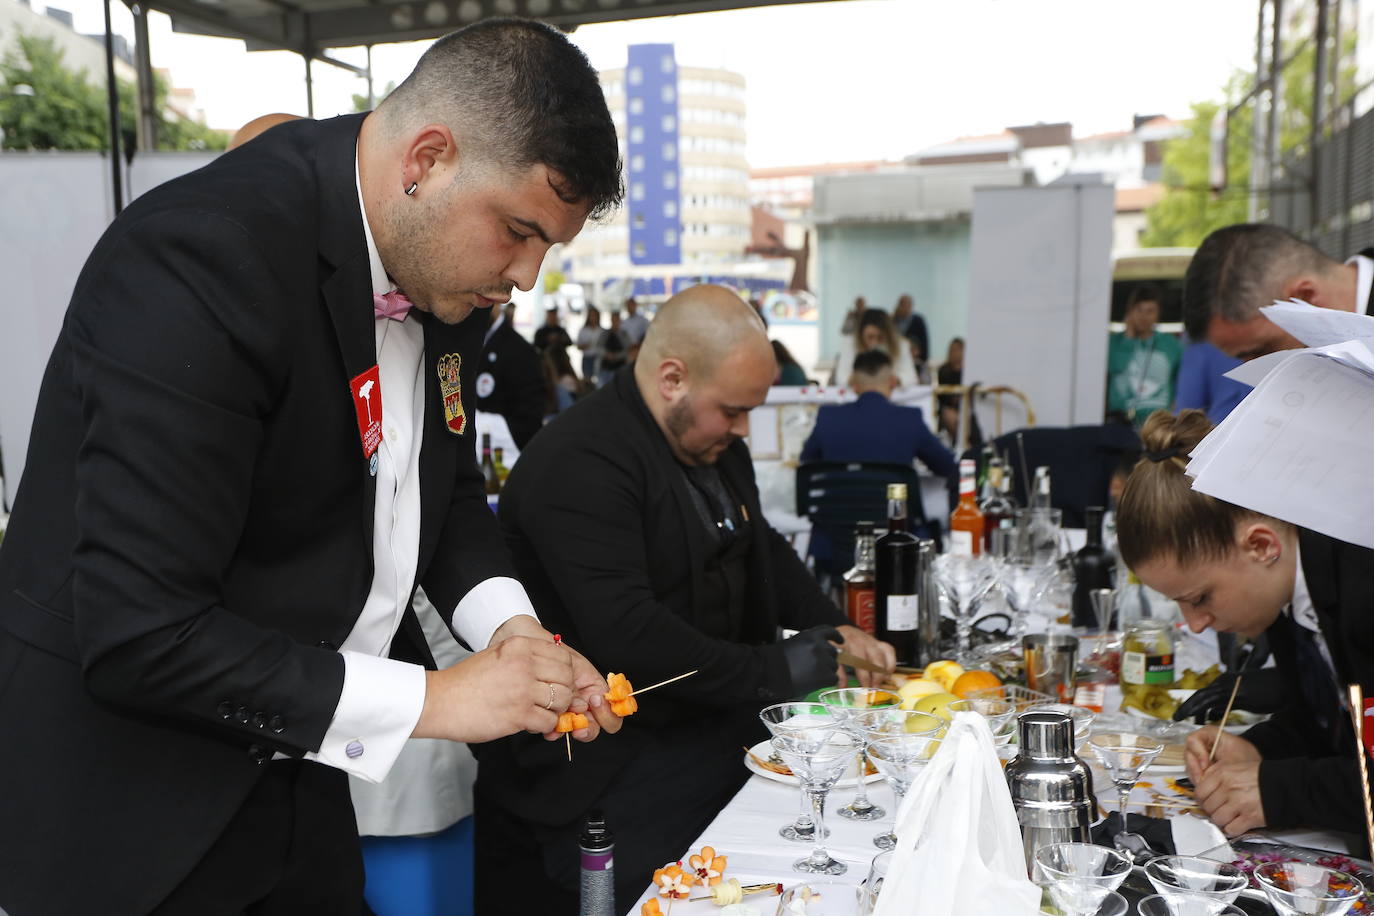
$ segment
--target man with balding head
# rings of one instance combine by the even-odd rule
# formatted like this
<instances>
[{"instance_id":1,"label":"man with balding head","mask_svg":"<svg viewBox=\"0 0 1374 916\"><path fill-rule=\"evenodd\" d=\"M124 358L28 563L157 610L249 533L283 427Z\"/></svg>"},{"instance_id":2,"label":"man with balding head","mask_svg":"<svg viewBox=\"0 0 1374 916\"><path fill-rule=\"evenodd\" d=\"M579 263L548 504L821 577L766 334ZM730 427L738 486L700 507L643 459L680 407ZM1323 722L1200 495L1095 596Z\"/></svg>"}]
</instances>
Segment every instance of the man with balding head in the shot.
<instances>
[{"instance_id":1,"label":"man with balding head","mask_svg":"<svg viewBox=\"0 0 1374 916\"><path fill-rule=\"evenodd\" d=\"M1369 314L1371 291L1374 287L1374 248L1364 250L1345 262L1337 261L1281 227L1264 224L1237 224L1216 230L1205 239L1191 259L1185 278L1183 307L1186 332L1192 340L1206 340L1230 356L1244 361L1278 350L1302 347L1302 343L1261 314L1259 310L1277 300L1297 298L1322 308Z\"/></svg>"},{"instance_id":2,"label":"man with balding head","mask_svg":"<svg viewBox=\"0 0 1374 916\"><path fill-rule=\"evenodd\" d=\"M756 715L761 708L836 681L833 642L891 669L893 650L852 627L820 590L789 545L764 521L747 446L750 410L764 402L776 368L762 321L748 304L724 287L700 286L681 292L658 310L636 363L544 428L521 456L501 496L500 521L518 571L543 621L603 671L624 672L635 685L648 685L694 669L697 674L647 695L616 737L576 748L572 762L540 740L509 739L477 749L477 911L484 914L527 913L532 899L546 912L576 912L578 877L577 832L587 811L600 808L616 838L617 912L624 912L648 884L653 869L678 858L747 778L739 750L767 737ZM779 639L780 627L802 631L792 639ZM504 899L515 885L523 889L519 900Z\"/></svg>"}]
</instances>

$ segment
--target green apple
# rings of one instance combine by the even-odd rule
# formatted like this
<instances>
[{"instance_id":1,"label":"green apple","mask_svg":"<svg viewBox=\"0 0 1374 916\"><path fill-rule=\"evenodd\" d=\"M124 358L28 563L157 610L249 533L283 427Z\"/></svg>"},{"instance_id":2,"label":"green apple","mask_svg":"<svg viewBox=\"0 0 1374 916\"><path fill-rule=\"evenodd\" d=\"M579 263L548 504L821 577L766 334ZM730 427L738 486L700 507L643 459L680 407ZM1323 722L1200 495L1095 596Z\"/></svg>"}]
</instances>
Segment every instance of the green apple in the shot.
<instances>
[{"instance_id":1,"label":"green apple","mask_svg":"<svg viewBox=\"0 0 1374 916\"><path fill-rule=\"evenodd\" d=\"M913 707L915 711L938 716L947 722L952 721L953 715L949 708L949 704L960 699L951 693L932 694L920 697Z\"/></svg>"}]
</instances>

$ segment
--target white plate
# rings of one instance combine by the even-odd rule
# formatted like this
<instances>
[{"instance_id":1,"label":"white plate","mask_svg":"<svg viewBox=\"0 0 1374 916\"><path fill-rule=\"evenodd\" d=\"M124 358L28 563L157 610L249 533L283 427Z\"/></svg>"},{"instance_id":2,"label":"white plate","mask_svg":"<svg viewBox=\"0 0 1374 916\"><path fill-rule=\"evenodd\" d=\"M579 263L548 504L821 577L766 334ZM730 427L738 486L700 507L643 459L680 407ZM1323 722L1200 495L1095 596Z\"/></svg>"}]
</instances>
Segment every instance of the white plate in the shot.
<instances>
[{"instance_id":1,"label":"white plate","mask_svg":"<svg viewBox=\"0 0 1374 916\"><path fill-rule=\"evenodd\" d=\"M744 760L745 767L755 774L774 781L796 786L800 785L799 779L793 775L785 775L771 771L758 765L750 755L746 754ZM773 751L770 741L763 741L751 748L749 752L762 759L767 760ZM854 787L857 783L855 778L856 764L851 764L845 776L836 783L837 788ZM867 776L865 781L870 783L882 778L880 773L872 773Z\"/></svg>"}]
</instances>

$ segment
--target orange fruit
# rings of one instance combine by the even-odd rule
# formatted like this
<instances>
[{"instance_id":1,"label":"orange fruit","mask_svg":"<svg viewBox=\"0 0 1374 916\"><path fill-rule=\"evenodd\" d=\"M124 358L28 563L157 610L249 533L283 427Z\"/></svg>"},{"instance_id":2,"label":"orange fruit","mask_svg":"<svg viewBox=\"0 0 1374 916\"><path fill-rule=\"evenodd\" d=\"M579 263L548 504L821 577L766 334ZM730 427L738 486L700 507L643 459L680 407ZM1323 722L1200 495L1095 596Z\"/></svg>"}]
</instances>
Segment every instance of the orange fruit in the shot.
<instances>
[{"instance_id":1,"label":"orange fruit","mask_svg":"<svg viewBox=\"0 0 1374 916\"><path fill-rule=\"evenodd\" d=\"M999 678L990 672L979 670L967 670L954 681L951 690L953 694L961 698L966 698L977 691L996 689L1003 686ZM986 694L990 696L1002 697L1003 693L1000 689L995 693Z\"/></svg>"}]
</instances>

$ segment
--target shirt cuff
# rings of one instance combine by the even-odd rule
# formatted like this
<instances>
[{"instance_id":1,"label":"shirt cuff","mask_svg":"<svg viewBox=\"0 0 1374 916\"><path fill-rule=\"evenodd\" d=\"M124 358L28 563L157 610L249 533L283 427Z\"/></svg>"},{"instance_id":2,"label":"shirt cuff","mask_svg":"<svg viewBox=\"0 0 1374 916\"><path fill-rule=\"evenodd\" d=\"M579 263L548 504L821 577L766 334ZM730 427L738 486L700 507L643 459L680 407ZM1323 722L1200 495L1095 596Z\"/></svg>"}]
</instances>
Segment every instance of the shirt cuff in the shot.
<instances>
[{"instance_id":1,"label":"shirt cuff","mask_svg":"<svg viewBox=\"0 0 1374 916\"><path fill-rule=\"evenodd\" d=\"M423 708L426 686L425 670L420 666L351 651L343 651L345 669L343 689L332 721L317 752L308 752L304 757L341 770L368 782L379 783L385 778L417 724Z\"/></svg>"},{"instance_id":2,"label":"shirt cuff","mask_svg":"<svg viewBox=\"0 0 1374 916\"><path fill-rule=\"evenodd\" d=\"M516 579L509 577L493 577L483 581L469 591L459 603L452 617L453 629L474 652L487 648L496 630L511 618L524 614L539 619L524 588Z\"/></svg>"}]
</instances>

